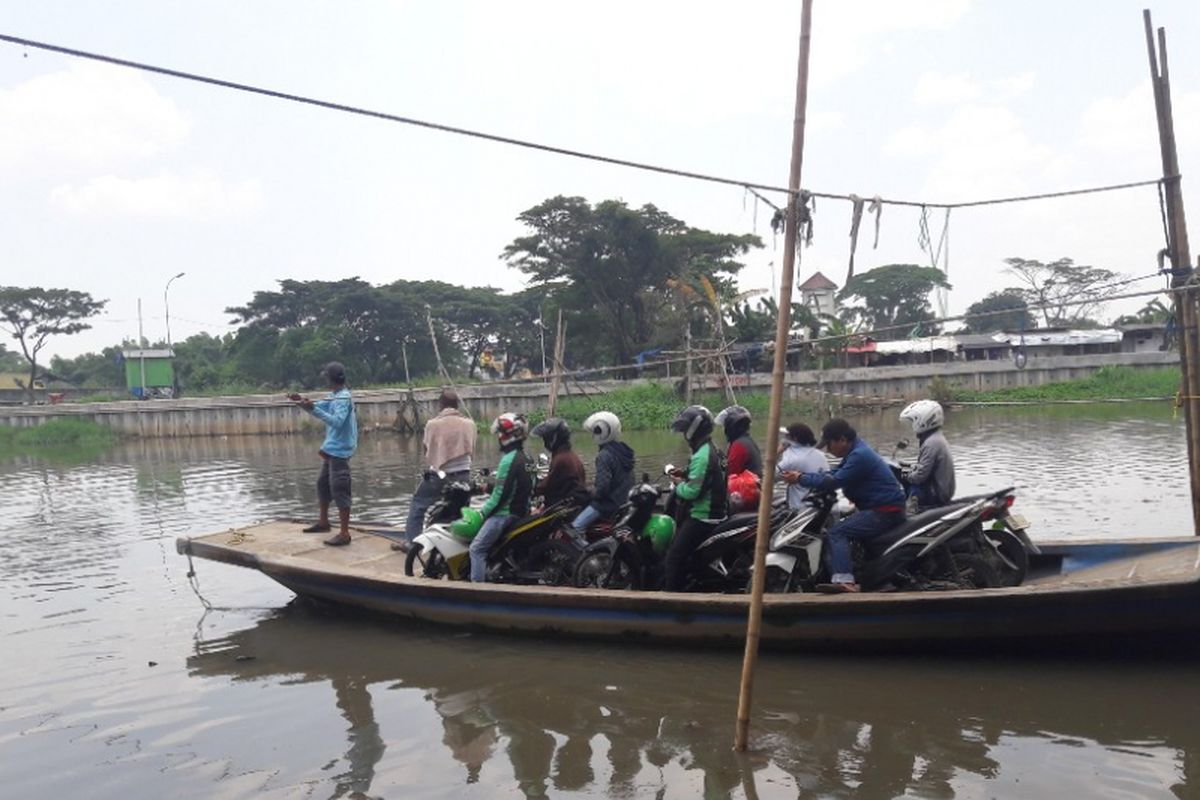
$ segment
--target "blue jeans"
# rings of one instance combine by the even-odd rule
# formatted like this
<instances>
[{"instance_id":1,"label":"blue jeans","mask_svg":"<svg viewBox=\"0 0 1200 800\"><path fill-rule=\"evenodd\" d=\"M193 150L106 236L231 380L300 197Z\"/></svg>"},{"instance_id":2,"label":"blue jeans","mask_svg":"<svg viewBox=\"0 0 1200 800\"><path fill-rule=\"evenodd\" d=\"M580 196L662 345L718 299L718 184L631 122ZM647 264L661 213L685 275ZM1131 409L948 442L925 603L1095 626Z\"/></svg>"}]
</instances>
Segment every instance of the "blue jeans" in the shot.
<instances>
[{"instance_id":1,"label":"blue jeans","mask_svg":"<svg viewBox=\"0 0 1200 800\"><path fill-rule=\"evenodd\" d=\"M577 516L571 524L571 527L582 534L594 522L602 516L600 512L593 506L589 505L582 511Z\"/></svg>"},{"instance_id":2,"label":"blue jeans","mask_svg":"<svg viewBox=\"0 0 1200 800\"><path fill-rule=\"evenodd\" d=\"M869 540L894 528L905 520L905 512L881 512L868 510L856 512L830 529L827 535L833 583L854 583L853 560L851 548L851 540Z\"/></svg>"},{"instance_id":3,"label":"blue jeans","mask_svg":"<svg viewBox=\"0 0 1200 800\"><path fill-rule=\"evenodd\" d=\"M471 582L486 582L487 556L492 546L504 532L512 516L508 515L488 517L469 545L470 571Z\"/></svg>"}]
</instances>

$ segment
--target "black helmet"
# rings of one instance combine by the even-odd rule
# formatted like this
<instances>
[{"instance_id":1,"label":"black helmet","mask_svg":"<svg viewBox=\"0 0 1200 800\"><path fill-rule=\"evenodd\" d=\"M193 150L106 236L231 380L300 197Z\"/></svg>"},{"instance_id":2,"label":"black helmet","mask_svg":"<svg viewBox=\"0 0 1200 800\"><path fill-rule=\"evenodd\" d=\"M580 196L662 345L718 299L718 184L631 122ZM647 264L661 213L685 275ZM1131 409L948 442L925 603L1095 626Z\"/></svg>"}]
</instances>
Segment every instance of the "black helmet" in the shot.
<instances>
[{"instance_id":1,"label":"black helmet","mask_svg":"<svg viewBox=\"0 0 1200 800\"><path fill-rule=\"evenodd\" d=\"M691 405L679 412L671 424L671 430L682 433L687 442L694 447L698 443L702 442L710 437L714 428L714 422L711 412L705 407L701 405Z\"/></svg>"},{"instance_id":2,"label":"black helmet","mask_svg":"<svg viewBox=\"0 0 1200 800\"><path fill-rule=\"evenodd\" d=\"M542 422L532 429L532 434L542 438L546 449L553 453L570 445L570 430L568 425L562 418L552 417Z\"/></svg>"},{"instance_id":3,"label":"black helmet","mask_svg":"<svg viewBox=\"0 0 1200 800\"><path fill-rule=\"evenodd\" d=\"M751 415L748 409L740 405L733 405L722 410L715 418L715 424L722 425L727 441L732 442L749 432L751 421Z\"/></svg>"}]
</instances>

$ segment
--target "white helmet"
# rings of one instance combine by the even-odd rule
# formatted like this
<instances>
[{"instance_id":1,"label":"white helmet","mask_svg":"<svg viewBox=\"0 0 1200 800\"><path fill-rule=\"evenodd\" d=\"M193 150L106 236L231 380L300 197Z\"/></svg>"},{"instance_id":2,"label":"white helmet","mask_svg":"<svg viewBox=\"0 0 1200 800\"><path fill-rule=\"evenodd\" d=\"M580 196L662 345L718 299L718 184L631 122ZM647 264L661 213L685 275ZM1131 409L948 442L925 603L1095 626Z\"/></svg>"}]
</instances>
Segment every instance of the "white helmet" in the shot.
<instances>
[{"instance_id":1,"label":"white helmet","mask_svg":"<svg viewBox=\"0 0 1200 800\"><path fill-rule=\"evenodd\" d=\"M944 423L944 412L942 407L938 402L928 399L923 399L914 402L905 407L898 417L902 421L909 421L912 425L914 434L918 435L935 430L942 427Z\"/></svg>"},{"instance_id":2,"label":"white helmet","mask_svg":"<svg viewBox=\"0 0 1200 800\"><path fill-rule=\"evenodd\" d=\"M617 439L621 432L621 424L619 419L614 413L607 411L600 411L592 414L584 422L584 428L591 432L596 444L601 445Z\"/></svg>"}]
</instances>

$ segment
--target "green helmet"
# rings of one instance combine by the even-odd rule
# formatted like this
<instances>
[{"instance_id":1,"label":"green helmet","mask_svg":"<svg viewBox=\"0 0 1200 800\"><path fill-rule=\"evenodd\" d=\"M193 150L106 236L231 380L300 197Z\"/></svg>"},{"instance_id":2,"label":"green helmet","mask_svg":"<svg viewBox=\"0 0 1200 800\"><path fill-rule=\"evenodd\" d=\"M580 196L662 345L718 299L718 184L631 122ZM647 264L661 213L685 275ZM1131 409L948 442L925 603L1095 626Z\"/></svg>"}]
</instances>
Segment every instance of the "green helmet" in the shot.
<instances>
[{"instance_id":1,"label":"green helmet","mask_svg":"<svg viewBox=\"0 0 1200 800\"><path fill-rule=\"evenodd\" d=\"M482 526L483 522L483 518L479 511L470 507L462 508L460 519L453 522L450 526L452 533L461 538L470 539L476 535Z\"/></svg>"},{"instance_id":2,"label":"green helmet","mask_svg":"<svg viewBox=\"0 0 1200 800\"><path fill-rule=\"evenodd\" d=\"M664 514L653 514L645 525L642 532L644 536L650 539L654 553L661 554L666 551L675 533L675 523L671 517Z\"/></svg>"}]
</instances>

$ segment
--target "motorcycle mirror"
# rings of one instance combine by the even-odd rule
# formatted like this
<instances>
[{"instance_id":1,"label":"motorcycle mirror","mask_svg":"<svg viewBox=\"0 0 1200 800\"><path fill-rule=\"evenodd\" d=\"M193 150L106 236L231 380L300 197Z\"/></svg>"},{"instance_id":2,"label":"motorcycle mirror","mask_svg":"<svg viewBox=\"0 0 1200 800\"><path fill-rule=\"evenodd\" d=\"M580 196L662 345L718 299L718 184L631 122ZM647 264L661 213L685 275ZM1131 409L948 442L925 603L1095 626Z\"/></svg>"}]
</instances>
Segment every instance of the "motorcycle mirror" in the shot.
<instances>
[{"instance_id":1,"label":"motorcycle mirror","mask_svg":"<svg viewBox=\"0 0 1200 800\"><path fill-rule=\"evenodd\" d=\"M642 477L642 483L648 483L650 482L650 478L648 474L648 473L643 472Z\"/></svg>"},{"instance_id":2,"label":"motorcycle mirror","mask_svg":"<svg viewBox=\"0 0 1200 800\"><path fill-rule=\"evenodd\" d=\"M899 440L896 445L896 449L900 450L905 449L909 446L910 442L907 438Z\"/></svg>"},{"instance_id":3,"label":"motorcycle mirror","mask_svg":"<svg viewBox=\"0 0 1200 800\"><path fill-rule=\"evenodd\" d=\"M480 476L483 477L490 475L490 469L486 467L482 467L479 471Z\"/></svg>"},{"instance_id":4,"label":"motorcycle mirror","mask_svg":"<svg viewBox=\"0 0 1200 800\"><path fill-rule=\"evenodd\" d=\"M550 460L548 454L544 453L539 454L538 461L539 465L544 466L548 465Z\"/></svg>"}]
</instances>

